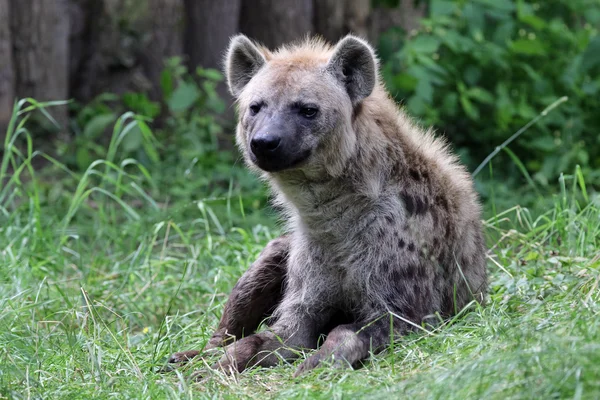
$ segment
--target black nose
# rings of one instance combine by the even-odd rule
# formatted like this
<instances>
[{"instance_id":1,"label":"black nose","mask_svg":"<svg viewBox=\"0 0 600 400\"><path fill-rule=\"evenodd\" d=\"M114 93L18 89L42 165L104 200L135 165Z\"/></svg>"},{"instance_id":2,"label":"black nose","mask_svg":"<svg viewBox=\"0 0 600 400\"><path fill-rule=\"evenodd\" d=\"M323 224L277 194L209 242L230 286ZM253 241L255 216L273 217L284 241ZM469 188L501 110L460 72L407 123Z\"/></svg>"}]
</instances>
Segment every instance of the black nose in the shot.
<instances>
[{"instance_id":1,"label":"black nose","mask_svg":"<svg viewBox=\"0 0 600 400\"><path fill-rule=\"evenodd\" d=\"M250 146L252 150L255 155L260 155L271 152L278 148L282 139L278 136L273 134L264 134L258 133L251 139Z\"/></svg>"}]
</instances>

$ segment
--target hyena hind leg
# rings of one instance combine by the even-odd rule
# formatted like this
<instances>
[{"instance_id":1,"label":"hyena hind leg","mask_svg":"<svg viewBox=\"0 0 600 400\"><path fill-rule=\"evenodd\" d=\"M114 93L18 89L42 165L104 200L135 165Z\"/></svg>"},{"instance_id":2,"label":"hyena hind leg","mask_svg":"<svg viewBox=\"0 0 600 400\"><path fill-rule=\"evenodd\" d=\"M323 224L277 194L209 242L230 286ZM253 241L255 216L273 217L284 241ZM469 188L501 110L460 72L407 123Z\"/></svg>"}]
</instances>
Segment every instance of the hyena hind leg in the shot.
<instances>
[{"instance_id":1,"label":"hyena hind leg","mask_svg":"<svg viewBox=\"0 0 600 400\"><path fill-rule=\"evenodd\" d=\"M218 327L203 350L207 350L224 346L242 337L247 336L255 332L261 322L266 318L270 317L273 311L279 303L283 294L283 283L287 269L287 258L289 253L290 241L289 236L282 236L269 242L256 260L237 282L233 288L225 307ZM200 350L190 350L182 352L174 353L169 359L169 363L185 363L200 354Z\"/></svg>"}]
</instances>

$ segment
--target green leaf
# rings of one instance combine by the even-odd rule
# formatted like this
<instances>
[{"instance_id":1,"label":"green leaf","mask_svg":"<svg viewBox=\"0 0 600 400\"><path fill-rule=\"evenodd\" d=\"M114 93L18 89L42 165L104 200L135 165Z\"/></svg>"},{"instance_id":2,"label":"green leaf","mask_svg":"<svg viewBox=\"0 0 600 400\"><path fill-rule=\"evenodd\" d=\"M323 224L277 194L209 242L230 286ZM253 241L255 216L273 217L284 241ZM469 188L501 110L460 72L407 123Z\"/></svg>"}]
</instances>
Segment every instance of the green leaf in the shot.
<instances>
[{"instance_id":1,"label":"green leaf","mask_svg":"<svg viewBox=\"0 0 600 400\"><path fill-rule=\"evenodd\" d=\"M195 84L184 82L186 81L180 81L177 88L167 102L169 109L173 112L177 112L184 111L188 109L197 101L200 96L200 92Z\"/></svg>"},{"instance_id":2,"label":"green leaf","mask_svg":"<svg viewBox=\"0 0 600 400\"><path fill-rule=\"evenodd\" d=\"M81 146L77 148L76 153L76 162L79 169L83 171L87 169L91 163L92 163L93 159L88 148L84 146Z\"/></svg>"},{"instance_id":3,"label":"green leaf","mask_svg":"<svg viewBox=\"0 0 600 400\"><path fill-rule=\"evenodd\" d=\"M124 151L129 152L139 149L142 144L143 137L140 129L137 125L131 129L123 139L122 146Z\"/></svg>"},{"instance_id":4,"label":"green leaf","mask_svg":"<svg viewBox=\"0 0 600 400\"><path fill-rule=\"evenodd\" d=\"M530 55L545 55L546 53L544 48L542 44L538 40L520 39L512 42L511 47L514 52L519 54Z\"/></svg>"},{"instance_id":5,"label":"green leaf","mask_svg":"<svg viewBox=\"0 0 600 400\"><path fill-rule=\"evenodd\" d=\"M419 80L416 87L416 96L420 97L426 103L432 104L433 100L433 88L430 82L426 80Z\"/></svg>"},{"instance_id":6,"label":"green leaf","mask_svg":"<svg viewBox=\"0 0 600 400\"><path fill-rule=\"evenodd\" d=\"M405 73L401 73L394 76L392 80L392 83L395 88L408 92L412 91L416 88L418 80L413 76L409 74Z\"/></svg>"},{"instance_id":7,"label":"green leaf","mask_svg":"<svg viewBox=\"0 0 600 400\"><path fill-rule=\"evenodd\" d=\"M205 69L198 67L196 71L198 76L214 81L218 82L223 80L223 76L219 70L209 68Z\"/></svg>"},{"instance_id":8,"label":"green leaf","mask_svg":"<svg viewBox=\"0 0 600 400\"><path fill-rule=\"evenodd\" d=\"M473 99L485 104L492 104L496 101L495 100L491 93L484 89L480 87L473 87L468 89L466 93L470 99Z\"/></svg>"},{"instance_id":9,"label":"green leaf","mask_svg":"<svg viewBox=\"0 0 600 400\"><path fill-rule=\"evenodd\" d=\"M469 99L466 95L462 95L464 96L460 96L460 102L462 106L463 110L464 110L468 117L474 120L478 120L479 118L479 110L473 106L473 105Z\"/></svg>"},{"instance_id":10,"label":"green leaf","mask_svg":"<svg viewBox=\"0 0 600 400\"><path fill-rule=\"evenodd\" d=\"M84 137L88 139L95 139L99 137L106 129L109 125L113 124L116 119L115 115L111 113L107 114L103 114L95 116L85 125L83 133Z\"/></svg>"},{"instance_id":11,"label":"green leaf","mask_svg":"<svg viewBox=\"0 0 600 400\"><path fill-rule=\"evenodd\" d=\"M521 22L522 22L536 29L536 30L540 30L544 29L547 25L547 24L543 19L538 17L534 15L524 15L519 18Z\"/></svg>"},{"instance_id":12,"label":"green leaf","mask_svg":"<svg viewBox=\"0 0 600 400\"><path fill-rule=\"evenodd\" d=\"M168 69L164 69L161 73L160 80L160 84L162 93L165 99L166 98L170 98L173 92L173 81L172 76L169 70Z\"/></svg>"},{"instance_id":13,"label":"green leaf","mask_svg":"<svg viewBox=\"0 0 600 400\"><path fill-rule=\"evenodd\" d=\"M465 82L469 84L470 85L474 85L478 83L481 77L482 73L481 69L476 65L468 65L465 70L464 69L463 75Z\"/></svg>"},{"instance_id":14,"label":"green leaf","mask_svg":"<svg viewBox=\"0 0 600 400\"><path fill-rule=\"evenodd\" d=\"M450 15L456 11L457 7L456 2L447 0L431 0L430 7L430 16L433 18L446 15Z\"/></svg>"},{"instance_id":15,"label":"green leaf","mask_svg":"<svg viewBox=\"0 0 600 400\"><path fill-rule=\"evenodd\" d=\"M600 34L591 39L583 55L583 58L581 66L582 70L586 72L595 67L600 65Z\"/></svg>"},{"instance_id":16,"label":"green leaf","mask_svg":"<svg viewBox=\"0 0 600 400\"><path fill-rule=\"evenodd\" d=\"M433 53L437 51L440 45L440 41L437 37L429 36L418 36L409 43L411 49L416 53Z\"/></svg>"}]
</instances>

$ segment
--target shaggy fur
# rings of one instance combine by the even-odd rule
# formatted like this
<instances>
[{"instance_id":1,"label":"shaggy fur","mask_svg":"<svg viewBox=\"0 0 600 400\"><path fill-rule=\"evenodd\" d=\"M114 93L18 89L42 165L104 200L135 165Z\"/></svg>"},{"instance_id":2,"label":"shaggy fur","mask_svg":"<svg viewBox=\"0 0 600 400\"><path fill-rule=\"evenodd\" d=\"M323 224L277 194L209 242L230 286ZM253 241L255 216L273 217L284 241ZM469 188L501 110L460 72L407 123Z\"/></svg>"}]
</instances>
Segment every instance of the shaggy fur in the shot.
<instances>
[{"instance_id":1,"label":"shaggy fur","mask_svg":"<svg viewBox=\"0 0 600 400\"><path fill-rule=\"evenodd\" d=\"M378 76L378 63L373 50L365 41L349 35L334 47L313 39L272 52L256 46L244 36L233 38L227 57L226 70L231 91L237 97L240 117L236 140L249 166L270 183L287 222L288 235L271 244L235 287L211 346L226 345L226 335L239 339L226 347L225 355L215 367L240 371L252 365L273 366L282 358L288 360L297 357L299 349L315 349L320 334L329 334L320 349L299 366L298 373L314 368L327 359L337 365L352 365L387 346L392 335L402 335L429 319L452 316L474 299L482 303L486 286L485 251L479 206L470 175L450 152L445 142L413 124L388 96ZM250 146L254 137L281 131L283 159L297 160L296 164L269 164L270 172L261 167ZM295 104L308 104L319 111L316 116L302 119L291 112ZM268 331L252 335L261 319L275 309ZM184 352L172 360L183 360Z\"/></svg>"}]
</instances>

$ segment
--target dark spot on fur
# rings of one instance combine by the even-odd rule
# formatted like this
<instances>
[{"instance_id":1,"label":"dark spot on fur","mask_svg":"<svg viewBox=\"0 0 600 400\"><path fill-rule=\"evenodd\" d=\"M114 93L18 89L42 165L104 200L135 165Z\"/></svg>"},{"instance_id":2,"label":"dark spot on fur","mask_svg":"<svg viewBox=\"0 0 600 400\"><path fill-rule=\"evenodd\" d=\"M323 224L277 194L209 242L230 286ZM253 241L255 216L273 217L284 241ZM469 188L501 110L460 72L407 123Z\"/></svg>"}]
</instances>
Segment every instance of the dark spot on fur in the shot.
<instances>
[{"instance_id":1,"label":"dark spot on fur","mask_svg":"<svg viewBox=\"0 0 600 400\"><path fill-rule=\"evenodd\" d=\"M448 211L449 210L449 206L447 198L441 195L437 195L435 198L435 202L444 208L444 210Z\"/></svg>"},{"instance_id":2,"label":"dark spot on fur","mask_svg":"<svg viewBox=\"0 0 600 400\"><path fill-rule=\"evenodd\" d=\"M389 272L389 264L386 262L384 262L380 264L381 273L386 274Z\"/></svg>"},{"instance_id":3,"label":"dark spot on fur","mask_svg":"<svg viewBox=\"0 0 600 400\"><path fill-rule=\"evenodd\" d=\"M406 210L409 215L412 215L415 211L416 206L415 204L415 200L412 196L405 194L401 194L402 199L405 205Z\"/></svg>"},{"instance_id":4,"label":"dark spot on fur","mask_svg":"<svg viewBox=\"0 0 600 400\"><path fill-rule=\"evenodd\" d=\"M418 283L414 283L413 286L413 291L417 297L420 297L421 295L421 285Z\"/></svg>"},{"instance_id":5,"label":"dark spot on fur","mask_svg":"<svg viewBox=\"0 0 600 400\"><path fill-rule=\"evenodd\" d=\"M450 236L451 232L451 226L449 222L447 220L446 223L444 225L444 233L446 237Z\"/></svg>"},{"instance_id":6,"label":"dark spot on fur","mask_svg":"<svg viewBox=\"0 0 600 400\"><path fill-rule=\"evenodd\" d=\"M394 282L401 282L404 278L400 271L396 269L393 269L390 275L390 279Z\"/></svg>"},{"instance_id":7,"label":"dark spot on fur","mask_svg":"<svg viewBox=\"0 0 600 400\"><path fill-rule=\"evenodd\" d=\"M414 200L415 202L415 209L414 211L416 215L420 215L426 213L428 209L429 206L426 198L417 197L416 196Z\"/></svg>"},{"instance_id":8,"label":"dark spot on fur","mask_svg":"<svg viewBox=\"0 0 600 400\"><path fill-rule=\"evenodd\" d=\"M426 198L423 198L419 196L413 196L405 194L401 194L402 199L405 205L407 213L410 215L421 215L426 213L429 208L429 205Z\"/></svg>"},{"instance_id":9,"label":"dark spot on fur","mask_svg":"<svg viewBox=\"0 0 600 400\"><path fill-rule=\"evenodd\" d=\"M404 281L414 281L416 277L417 273L417 269L416 266L412 265L408 265L408 266L402 269L401 272L401 279Z\"/></svg>"},{"instance_id":10,"label":"dark spot on fur","mask_svg":"<svg viewBox=\"0 0 600 400\"><path fill-rule=\"evenodd\" d=\"M409 243L407 249L409 249L407 250L411 252L415 251L415 247L414 243Z\"/></svg>"},{"instance_id":11,"label":"dark spot on fur","mask_svg":"<svg viewBox=\"0 0 600 400\"><path fill-rule=\"evenodd\" d=\"M432 218L434 227L437 227L439 220L438 212L437 212L435 208L432 208L431 211Z\"/></svg>"},{"instance_id":12,"label":"dark spot on fur","mask_svg":"<svg viewBox=\"0 0 600 400\"><path fill-rule=\"evenodd\" d=\"M405 247L405 241L402 239L400 239L398 243L398 244L401 250L402 249Z\"/></svg>"},{"instance_id":13,"label":"dark spot on fur","mask_svg":"<svg viewBox=\"0 0 600 400\"><path fill-rule=\"evenodd\" d=\"M429 178L429 173L425 170L423 170L422 173L422 177L424 180L428 180Z\"/></svg>"},{"instance_id":14,"label":"dark spot on fur","mask_svg":"<svg viewBox=\"0 0 600 400\"><path fill-rule=\"evenodd\" d=\"M419 181L421 178L420 172L415 169L410 169L409 172L410 176L416 181Z\"/></svg>"},{"instance_id":15,"label":"dark spot on fur","mask_svg":"<svg viewBox=\"0 0 600 400\"><path fill-rule=\"evenodd\" d=\"M362 113L362 109L363 109L362 103L358 103L355 107L353 111L353 120L354 120Z\"/></svg>"}]
</instances>

